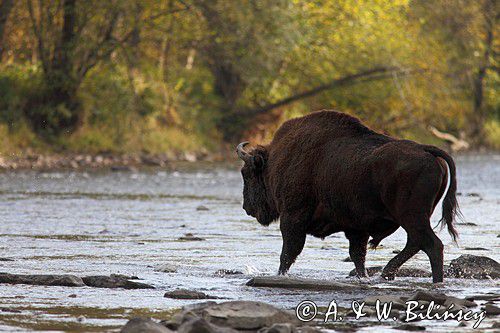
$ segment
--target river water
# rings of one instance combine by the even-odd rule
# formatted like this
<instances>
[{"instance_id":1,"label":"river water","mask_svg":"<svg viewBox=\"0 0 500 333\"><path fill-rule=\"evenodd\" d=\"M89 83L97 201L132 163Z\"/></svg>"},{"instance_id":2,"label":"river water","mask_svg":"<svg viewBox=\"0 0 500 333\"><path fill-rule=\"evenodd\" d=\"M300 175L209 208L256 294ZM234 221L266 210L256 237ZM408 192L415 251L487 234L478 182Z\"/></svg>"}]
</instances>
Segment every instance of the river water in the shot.
<instances>
[{"instance_id":1,"label":"river water","mask_svg":"<svg viewBox=\"0 0 500 333\"><path fill-rule=\"evenodd\" d=\"M82 171L45 172L25 171L0 173L0 256L14 261L0 261L0 271L12 273L41 274L107 275L116 273L137 276L157 288L150 290L135 290L12 285L0 285L0 330L62 330L99 331L121 327L130 316L143 315L164 318L174 309L193 302L163 298L164 292L178 288L194 289L229 300L259 300L292 310L301 300L310 299L325 307L334 298L341 306L348 306L352 300L361 300L370 292L353 290L349 292L320 292L246 287L245 282L254 275L273 275L278 271L281 237L276 223L266 228L247 216L241 207L242 180L237 165L190 164L177 167L176 171L152 169L134 172ZM500 248L500 155L457 156L459 202L466 221L476 225L459 225L460 245L455 247L445 229L438 234L445 244L445 263L465 253L487 256L500 261ZM348 243L343 234L336 234L323 240L308 238L305 249L290 271L291 276L328 279L355 283L355 278L345 278L354 265L343 261L348 255ZM433 286L429 278L398 278L394 281L379 285L403 290L432 289L460 297L500 291L498 280L476 280L448 279L439 287ZM367 266L385 265L394 255L392 251L403 248L406 236L401 230L382 242L382 247L368 252ZM456 321L444 322L424 322L430 331L463 331ZM430 269L427 257L419 252L406 266ZM361 328L360 331L390 331L391 323ZM244 274L219 276L214 273L219 269L237 270ZM205 239L201 241L178 241L186 232ZM173 273L158 272L156 267L168 264L177 270ZM442 213L438 208L431 219L436 223ZM490 319L482 323L481 327L491 327ZM466 250L479 246L486 250ZM201 204L209 210L196 210Z\"/></svg>"}]
</instances>

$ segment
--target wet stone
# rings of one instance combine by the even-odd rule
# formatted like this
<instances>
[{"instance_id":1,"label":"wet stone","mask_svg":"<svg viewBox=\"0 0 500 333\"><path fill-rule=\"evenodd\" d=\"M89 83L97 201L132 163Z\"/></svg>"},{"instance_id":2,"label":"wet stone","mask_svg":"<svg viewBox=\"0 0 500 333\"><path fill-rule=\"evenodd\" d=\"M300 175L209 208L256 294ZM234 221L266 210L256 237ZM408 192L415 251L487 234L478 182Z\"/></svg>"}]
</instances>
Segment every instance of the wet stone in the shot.
<instances>
[{"instance_id":1,"label":"wet stone","mask_svg":"<svg viewBox=\"0 0 500 333\"><path fill-rule=\"evenodd\" d=\"M500 308L492 304L486 304L483 309L485 310L487 315L494 316L500 315Z\"/></svg>"},{"instance_id":2,"label":"wet stone","mask_svg":"<svg viewBox=\"0 0 500 333\"><path fill-rule=\"evenodd\" d=\"M500 294L489 293L487 294L475 295L467 297L468 300L472 300L473 301L477 300L494 301L500 301Z\"/></svg>"},{"instance_id":3,"label":"wet stone","mask_svg":"<svg viewBox=\"0 0 500 333\"><path fill-rule=\"evenodd\" d=\"M488 249L480 247L466 247L463 249L470 251L489 251Z\"/></svg>"},{"instance_id":4,"label":"wet stone","mask_svg":"<svg viewBox=\"0 0 500 333\"><path fill-rule=\"evenodd\" d=\"M405 302L406 298L398 296L386 295L381 295L377 296L371 296L364 299L363 301L366 305L371 306L375 306L378 299L382 304L392 302L393 306L394 309L398 309L401 310L406 309L406 307Z\"/></svg>"},{"instance_id":5,"label":"wet stone","mask_svg":"<svg viewBox=\"0 0 500 333\"><path fill-rule=\"evenodd\" d=\"M198 205L200 206L197 206L196 210L199 211L209 211L209 208L203 205Z\"/></svg>"},{"instance_id":6,"label":"wet stone","mask_svg":"<svg viewBox=\"0 0 500 333\"><path fill-rule=\"evenodd\" d=\"M177 331L179 333L237 333L238 331L228 327L222 327L216 326L208 322L202 318L194 318L187 321L180 326Z\"/></svg>"},{"instance_id":7,"label":"wet stone","mask_svg":"<svg viewBox=\"0 0 500 333\"><path fill-rule=\"evenodd\" d=\"M16 260L8 258L0 257L0 262L12 262Z\"/></svg>"},{"instance_id":8,"label":"wet stone","mask_svg":"<svg viewBox=\"0 0 500 333\"><path fill-rule=\"evenodd\" d=\"M449 277L462 278L487 279L491 278L496 279L500 278L500 263L499 263L493 259L483 256L478 256L467 254L451 260L449 267L445 275Z\"/></svg>"},{"instance_id":9,"label":"wet stone","mask_svg":"<svg viewBox=\"0 0 500 333\"><path fill-rule=\"evenodd\" d=\"M125 326L119 331L122 333L171 333L172 331L166 327L148 318L133 318L127 322Z\"/></svg>"},{"instance_id":10,"label":"wet stone","mask_svg":"<svg viewBox=\"0 0 500 333\"><path fill-rule=\"evenodd\" d=\"M82 279L86 286L101 288L113 288L136 289L154 289L154 287L150 285L138 282L133 281L129 281L128 279L118 276L102 276L87 276L82 278Z\"/></svg>"},{"instance_id":11,"label":"wet stone","mask_svg":"<svg viewBox=\"0 0 500 333\"><path fill-rule=\"evenodd\" d=\"M397 271L396 276L399 277L429 277L432 275L431 272L422 269L407 267L402 267ZM383 266L377 266L373 267L367 268L367 271L369 276L373 276L382 272L383 268ZM356 276L356 272L355 269L354 269L349 272L349 276Z\"/></svg>"},{"instance_id":12,"label":"wet stone","mask_svg":"<svg viewBox=\"0 0 500 333\"><path fill-rule=\"evenodd\" d=\"M206 240L203 238L194 236L192 233L186 233L185 235L178 238L178 240L183 241L201 241Z\"/></svg>"},{"instance_id":13,"label":"wet stone","mask_svg":"<svg viewBox=\"0 0 500 333\"><path fill-rule=\"evenodd\" d=\"M169 264L164 264L157 266L154 270L158 272L169 273L175 273L177 272L177 268L173 265Z\"/></svg>"},{"instance_id":14,"label":"wet stone","mask_svg":"<svg viewBox=\"0 0 500 333\"><path fill-rule=\"evenodd\" d=\"M24 275L18 274L0 273L0 283L17 284L41 285L50 286L61 286L76 287L80 287L85 285L81 278L73 275Z\"/></svg>"},{"instance_id":15,"label":"wet stone","mask_svg":"<svg viewBox=\"0 0 500 333\"><path fill-rule=\"evenodd\" d=\"M213 305L207 307L202 310L202 317L206 319L214 325L229 327L239 330L257 330L264 327L270 327L274 324L279 323L294 323L298 321L293 314L279 309L269 304L253 301L232 301Z\"/></svg>"},{"instance_id":16,"label":"wet stone","mask_svg":"<svg viewBox=\"0 0 500 333\"><path fill-rule=\"evenodd\" d=\"M192 290L184 289L177 289L177 290L166 292L163 296L167 298L180 299L217 299L217 297L208 295L202 292Z\"/></svg>"},{"instance_id":17,"label":"wet stone","mask_svg":"<svg viewBox=\"0 0 500 333\"><path fill-rule=\"evenodd\" d=\"M218 269L214 274L215 276L219 276L234 275L243 275L244 273L240 271L236 270L224 269Z\"/></svg>"},{"instance_id":18,"label":"wet stone","mask_svg":"<svg viewBox=\"0 0 500 333\"><path fill-rule=\"evenodd\" d=\"M258 333L295 333L297 332L297 328L293 325L289 323L277 323L279 324L275 324L268 328L263 328L258 331Z\"/></svg>"},{"instance_id":19,"label":"wet stone","mask_svg":"<svg viewBox=\"0 0 500 333\"><path fill-rule=\"evenodd\" d=\"M410 324L405 324L398 326L394 327L394 329L398 330L411 331L422 331L426 330L425 326L414 325Z\"/></svg>"}]
</instances>

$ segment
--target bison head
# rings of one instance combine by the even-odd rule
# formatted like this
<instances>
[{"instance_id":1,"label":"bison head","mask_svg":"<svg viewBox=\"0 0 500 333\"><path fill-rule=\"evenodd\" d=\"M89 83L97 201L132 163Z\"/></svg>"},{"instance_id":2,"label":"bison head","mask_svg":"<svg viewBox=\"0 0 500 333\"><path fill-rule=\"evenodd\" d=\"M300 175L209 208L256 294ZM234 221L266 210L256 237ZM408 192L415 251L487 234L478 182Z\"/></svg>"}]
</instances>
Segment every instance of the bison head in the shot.
<instances>
[{"instance_id":1,"label":"bison head","mask_svg":"<svg viewBox=\"0 0 500 333\"><path fill-rule=\"evenodd\" d=\"M237 151L238 157L244 161L244 165L241 170L244 183L243 196L243 208L247 214L256 218L259 223L266 226L278 218L278 214L270 198L266 187L266 183L265 179L268 155L266 148L262 146L258 146L249 152L244 149L248 142L242 142L237 147Z\"/></svg>"}]
</instances>

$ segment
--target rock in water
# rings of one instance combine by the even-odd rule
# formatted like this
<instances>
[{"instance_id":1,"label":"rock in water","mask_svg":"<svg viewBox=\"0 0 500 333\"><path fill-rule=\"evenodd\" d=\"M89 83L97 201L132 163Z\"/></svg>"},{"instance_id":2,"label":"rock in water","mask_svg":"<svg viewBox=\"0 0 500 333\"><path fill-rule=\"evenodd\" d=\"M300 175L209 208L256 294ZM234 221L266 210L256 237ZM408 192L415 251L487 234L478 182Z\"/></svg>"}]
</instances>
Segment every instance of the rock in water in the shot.
<instances>
[{"instance_id":1,"label":"rock in water","mask_svg":"<svg viewBox=\"0 0 500 333\"><path fill-rule=\"evenodd\" d=\"M153 286L146 284L129 280L120 276L88 276L82 278L84 284L91 287L104 288L113 288L136 289L155 289Z\"/></svg>"},{"instance_id":2,"label":"rock in water","mask_svg":"<svg viewBox=\"0 0 500 333\"><path fill-rule=\"evenodd\" d=\"M164 295L164 297L176 299L217 299L217 297L208 295L202 292L200 292L192 290L184 289L177 289L177 290L166 292Z\"/></svg>"},{"instance_id":3,"label":"rock in water","mask_svg":"<svg viewBox=\"0 0 500 333\"><path fill-rule=\"evenodd\" d=\"M486 304L483 309L486 311L487 315L495 316L500 315L500 308L492 304Z\"/></svg>"},{"instance_id":4,"label":"rock in water","mask_svg":"<svg viewBox=\"0 0 500 333\"><path fill-rule=\"evenodd\" d=\"M215 325L229 327L239 330L257 330L264 327L269 327L277 323L294 323L298 321L293 314L287 312L265 303L253 301L231 301L209 306L203 309L201 313L206 320Z\"/></svg>"},{"instance_id":5,"label":"rock in water","mask_svg":"<svg viewBox=\"0 0 500 333\"><path fill-rule=\"evenodd\" d=\"M185 235L178 238L178 240L183 241L203 241L206 239L199 237L195 236L191 233L186 233Z\"/></svg>"},{"instance_id":6,"label":"rock in water","mask_svg":"<svg viewBox=\"0 0 500 333\"><path fill-rule=\"evenodd\" d=\"M500 278L500 264L496 261L490 258L483 256L478 256L467 254L452 260L446 273L447 277L463 278L486 279L490 278L495 279Z\"/></svg>"},{"instance_id":7,"label":"rock in water","mask_svg":"<svg viewBox=\"0 0 500 333\"><path fill-rule=\"evenodd\" d=\"M219 269L213 274L216 276L222 277L228 275L243 275L244 273L240 271L236 270L226 269Z\"/></svg>"},{"instance_id":8,"label":"rock in water","mask_svg":"<svg viewBox=\"0 0 500 333\"><path fill-rule=\"evenodd\" d=\"M52 286L60 286L77 287L81 287L85 285L81 278L73 275L24 275L18 274L0 273L0 283L19 284L39 285Z\"/></svg>"},{"instance_id":9,"label":"rock in water","mask_svg":"<svg viewBox=\"0 0 500 333\"><path fill-rule=\"evenodd\" d=\"M125 326L119 331L122 333L172 333L173 331L164 326L160 324L155 322L148 318L134 318L129 320Z\"/></svg>"},{"instance_id":10,"label":"rock in water","mask_svg":"<svg viewBox=\"0 0 500 333\"><path fill-rule=\"evenodd\" d=\"M173 265L169 264L164 264L157 266L154 270L158 272L171 273L176 273L177 271L177 267Z\"/></svg>"},{"instance_id":11,"label":"rock in water","mask_svg":"<svg viewBox=\"0 0 500 333\"><path fill-rule=\"evenodd\" d=\"M399 277L430 277L432 276L431 272L422 269L407 267L402 267L397 271L396 276ZM375 275L382 272L383 268L383 266L377 266L373 267L367 268L368 275L371 276ZM356 273L355 269L354 269L349 272L349 276L356 276Z\"/></svg>"},{"instance_id":12,"label":"rock in water","mask_svg":"<svg viewBox=\"0 0 500 333\"><path fill-rule=\"evenodd\" d=\"M180 333L238 333L238 331L228 327L222 327L216 326L208 322L202 318L194 318L184 323L178 328L177 332Z\"/></svg>"},{"instance_id":13,"label":"rock in water","mask_svg":"<svg viewBox=\"0 0 500 333\"><path fill-rule=\"evenodd\" d=\"M398 330L411 331L422 331L426 330L425 326L416 325L408 324L404 324L399 326L394 327L394 329Z\"/></svg>"},{"instance_id":14,"label":"rock in water","mask_svg":"<svg viewBox=\"0 0 500 333\"><path fill-rule=\"evenodd\" d=\"M278 324L275 324L268 328L264 328L258 331L258 333L297 333L297 330L295 326L289 323L282 323Z\"/></svg>"}]
</instances>

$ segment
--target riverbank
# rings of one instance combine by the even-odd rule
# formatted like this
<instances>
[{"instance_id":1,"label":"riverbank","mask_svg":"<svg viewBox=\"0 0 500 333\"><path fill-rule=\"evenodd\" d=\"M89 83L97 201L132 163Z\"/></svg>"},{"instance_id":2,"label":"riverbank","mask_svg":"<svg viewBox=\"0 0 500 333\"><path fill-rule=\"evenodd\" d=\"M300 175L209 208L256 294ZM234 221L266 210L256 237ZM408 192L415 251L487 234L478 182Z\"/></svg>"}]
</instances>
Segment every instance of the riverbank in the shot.
<instances>
[{"instance_id":1,"label":"riverbank","mask_svg":"<svg viewBox=\"0 0 500 333\"><path fill-rule=\"evenodd\" d=\"M133 171L142 168L153 167L168 168L175 169L176 163L205 162L217 162L221 163L228 162L235 162L236 158L233 150L228 147L217 152L209 152L205 150L194 152L162 153L163 154L140 153L117 154L113 153L90 154L74 153L63 153L59 154L55 153L33 153L4 155L0 154L0 169L5 171L12 170L76 170L99 169L109 169L113 171ZM484 149L475 150L453 153L453 155L468 156L487 155L498 154L498 152Z\"/></svg>"},{"instance_id":2,"label":"riverbank","mask_svg":"<svg viewBox=\"0 0 500 333\"><path fill-rule=\"evenodd\" d=\"M231 160L230 153L228 152L211 153L205 152L182 152L184 153L158 154L135 153L127 154L35 154L5 156L0 154L0 170L58 170L71 169L75 170L86 169L109 169L119 171L133 170L144 167L171 167L178 162L222 162Z\"/></svg>"}]
</instances>

